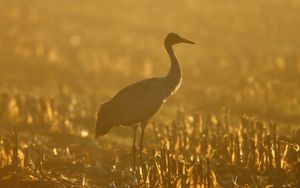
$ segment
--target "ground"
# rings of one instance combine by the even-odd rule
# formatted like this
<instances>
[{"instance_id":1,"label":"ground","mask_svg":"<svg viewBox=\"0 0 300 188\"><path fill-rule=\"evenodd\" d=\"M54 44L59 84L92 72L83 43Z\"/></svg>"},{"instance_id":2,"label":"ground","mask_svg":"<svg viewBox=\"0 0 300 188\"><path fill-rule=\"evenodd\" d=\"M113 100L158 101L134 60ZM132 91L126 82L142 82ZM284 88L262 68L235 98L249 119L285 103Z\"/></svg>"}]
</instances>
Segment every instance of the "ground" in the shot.
<instances>
[{"instance_id":1,"label":"ground","mask_svg":"<svg viewBox=\"0 0 300 188\"><path fill-rule=\"evenodd\" d=\"M299 164L300 80L299 31L299 17L300 2L292 0L255 1L190 0L183 2L178 0L158 2L150 1L113 1L48 0L44 1L2 0L0 4L0 181L0 187L148 187L169 187L208 186L213 187L254 186L299 187ZM146 130L144 161L134 171L131 154L132 130L128 128L116 127L107 135L94 140L95 115L98 107L125 86L145 78L165 75L169 67L169 59L163 47L164 37L170 32L174 32L197 43L193 46L179 45L173 48L182 67L183 78L181 87L151 120Z\"/></svg>"}]
</instances>

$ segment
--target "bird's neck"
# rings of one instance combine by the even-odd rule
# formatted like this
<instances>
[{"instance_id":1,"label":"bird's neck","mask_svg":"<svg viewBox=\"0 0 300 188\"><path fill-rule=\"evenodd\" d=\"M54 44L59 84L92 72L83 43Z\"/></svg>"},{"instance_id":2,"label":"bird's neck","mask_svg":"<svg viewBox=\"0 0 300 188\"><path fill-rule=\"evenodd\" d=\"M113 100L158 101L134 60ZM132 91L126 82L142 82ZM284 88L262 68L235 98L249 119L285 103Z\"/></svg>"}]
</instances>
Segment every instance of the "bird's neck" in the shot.
<instances>
[{"instance_id":1,"label":"bird's neck","mask_svg":"<svg viewBox=\"0 0 300 188\"><path fill-rule=\"evenodd\" d=\"M165 43L165 47L170 58L171 62L170 70L169 71L165 78L167 82L170 87L170 89L174 90L180 84L181 78L181 69L176 57L173 50L172 45Z\"/></svg>"}]
</instances>

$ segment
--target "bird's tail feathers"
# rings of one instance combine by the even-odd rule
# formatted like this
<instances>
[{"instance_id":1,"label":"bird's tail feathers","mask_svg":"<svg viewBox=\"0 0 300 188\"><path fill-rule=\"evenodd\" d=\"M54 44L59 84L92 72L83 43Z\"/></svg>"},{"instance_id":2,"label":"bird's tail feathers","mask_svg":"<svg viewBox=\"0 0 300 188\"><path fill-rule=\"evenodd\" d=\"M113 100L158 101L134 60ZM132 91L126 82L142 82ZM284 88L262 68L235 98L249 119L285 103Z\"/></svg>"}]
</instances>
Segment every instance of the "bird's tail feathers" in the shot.
<instances>
[{"instance_id":1,"label":"bird's tail feathers","mask_svg":"<svg viewBox=\"0 0 300 188\"><path fill-rule=\"evenodd\" d=\"M101 136L103 136L108 133L109 130L113 127L115 123L114 122L113 114L111 111L110 105L108 101L107 103L105 103L100 106L98 111L96 115L96 137Z\"/></svg>"}]
</instances>

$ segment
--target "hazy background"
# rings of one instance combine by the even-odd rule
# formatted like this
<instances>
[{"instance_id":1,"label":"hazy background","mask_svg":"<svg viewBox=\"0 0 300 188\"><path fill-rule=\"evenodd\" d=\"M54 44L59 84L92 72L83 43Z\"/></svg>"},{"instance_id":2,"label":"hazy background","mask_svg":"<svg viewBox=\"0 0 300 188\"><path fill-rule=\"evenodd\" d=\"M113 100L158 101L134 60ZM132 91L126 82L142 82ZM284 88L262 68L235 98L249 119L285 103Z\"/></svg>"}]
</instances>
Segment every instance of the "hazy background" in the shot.
<instances>
[{"instance_id":1,"label":"hazy background","mask_svg":"<svg viewBox=\"0 0 300 188\"><path fill-rule=\"evenodd\" d=\"M232 112L239 115L243 112L294 123L300 116L300 58L299 54L300 44L300 2L296 0L253 0L249 1L231 0L191 0L181 1L177 0L167 1L133 0L116 1L92 0L87 1L79 0L0 0L0 91L14 93L27 93L31 95L50 97L66 94L71 95L81 100L91 101L93 113L100 102L107 100L120 89L131 83L148 77L165 75L169 67L169 60L163 46L164 37L170 32L174 32L197 43L195 46L179 45L175 47L175 52L182 66L183 78L182 86L177 94L173 96L158 116L171 114L173 117L175 111L181 108L189 110L219 111L222 107L231 108Z\"/></svg>"},{"instance_id":2,"label":"hazy background","mask_svg":"<svg viewBox=\"0 0 300 188\"><path fill-rule=\"evenodd\" d=\"M199 176L202 185L217 182L225 187L243 186L282 187L299 187L300 101L300 0L114 0L0 0L0 187L137 187L137 183L164 186L165 180L184 183L187 177L191 186ZM177 44L174 49L182 68L183 78L181 86L149 123L145 133L144 160L137 174L132 167L132 128L114 128L106 135L95 140L95 114L100 104L109 99L121 89L129 84L149 77L166 75L170 66L170 61L163 45L164 39L169 32L174 32L187 39L195 41L196 45Z\"/></svg>"}]
</instances>

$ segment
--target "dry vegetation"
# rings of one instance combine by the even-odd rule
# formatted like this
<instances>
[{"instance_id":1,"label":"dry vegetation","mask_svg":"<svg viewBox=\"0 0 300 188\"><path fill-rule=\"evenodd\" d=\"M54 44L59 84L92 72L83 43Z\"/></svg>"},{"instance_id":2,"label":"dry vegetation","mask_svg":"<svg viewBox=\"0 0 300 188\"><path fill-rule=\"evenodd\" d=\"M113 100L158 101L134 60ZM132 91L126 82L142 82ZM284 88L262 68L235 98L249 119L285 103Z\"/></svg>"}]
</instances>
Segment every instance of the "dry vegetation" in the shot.
<instances>
[{"instance_id":1,"label":"dry vegetation","mask_svg":"<svg viewBox=\"0 0 300 188\"><path fill-rule=\"evenodd\" d=\"M300 52L300 2L296 0L257 0L247 1L233 0L229 1L221 0L154 1L144 0L123 1L37 0L0 0L0 187L181 187L299 187L300 167ZM178 93L172 97L155 117L146 131L145 150L145 160L135 171L131 167L131 130L116 127L105 137L94 141L94 117L97 106L126 85L143 78L166 74L169 64L161 40L171 31L198 42L195 47L181 46L175 49L183 70L183 83Z\"/></svg>"}]
</instances>

